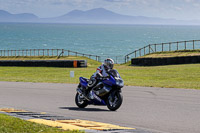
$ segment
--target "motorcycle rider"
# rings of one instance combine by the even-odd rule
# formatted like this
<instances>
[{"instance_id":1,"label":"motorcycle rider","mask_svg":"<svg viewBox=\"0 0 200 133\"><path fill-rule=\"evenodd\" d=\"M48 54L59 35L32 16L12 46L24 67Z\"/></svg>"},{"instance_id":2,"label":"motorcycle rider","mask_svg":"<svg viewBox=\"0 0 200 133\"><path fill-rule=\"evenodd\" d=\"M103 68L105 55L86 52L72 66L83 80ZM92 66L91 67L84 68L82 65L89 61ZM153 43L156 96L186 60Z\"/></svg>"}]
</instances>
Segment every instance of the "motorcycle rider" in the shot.
<instances>
[{"instance_id":1,"label":"motorcycle rider","mask_svg":"<svg viewBox=\"0 0 200 133\"><path fill-rule=\"evenodd\" d=\"M108 59L105 59L103 64L97 68L96 72L93 74L88 82L88 84L85 90L84 94L86 98L88 98L88 94L92 88L96 85L98 79L99 80L100 80L109 76L108 73L107 75L108 70L113 69L114 65L114 61L110 58L106 58Z\"/></svg>"}]
</instances>

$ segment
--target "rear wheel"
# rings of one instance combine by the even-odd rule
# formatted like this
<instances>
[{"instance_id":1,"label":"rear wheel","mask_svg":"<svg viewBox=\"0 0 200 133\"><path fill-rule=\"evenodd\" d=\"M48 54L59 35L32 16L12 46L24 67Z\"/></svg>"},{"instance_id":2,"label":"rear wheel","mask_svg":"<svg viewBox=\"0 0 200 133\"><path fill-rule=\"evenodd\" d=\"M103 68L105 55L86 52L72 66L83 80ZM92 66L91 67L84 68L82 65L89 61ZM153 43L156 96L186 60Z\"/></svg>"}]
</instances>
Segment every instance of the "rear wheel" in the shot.
<instances>
[{"instance_id":1,"label":"rear wheel","mask_svg":"<svg viewBox=\"0 0 200 133\"><path fill-rule=\"evenodd\" d=\"M82 95L78 93L77 93L75 97L75 101L76 105L80 108L85 108L88 104L88 102L84 99L83 95Z\"/></svg>"},{"instance_id":2,"label":"rear wheel","mask_svg":"<svg viewBox=\"0 0 200 133\"><path fill-rule=\"evenodd\" d=\"M123 100L123 97L121 93L117 91L117 92L114 93L114 96L111 92L107 100L107 106L109 110L114 111L118 109L121 105Z\"/></svg>"}]
</instances>

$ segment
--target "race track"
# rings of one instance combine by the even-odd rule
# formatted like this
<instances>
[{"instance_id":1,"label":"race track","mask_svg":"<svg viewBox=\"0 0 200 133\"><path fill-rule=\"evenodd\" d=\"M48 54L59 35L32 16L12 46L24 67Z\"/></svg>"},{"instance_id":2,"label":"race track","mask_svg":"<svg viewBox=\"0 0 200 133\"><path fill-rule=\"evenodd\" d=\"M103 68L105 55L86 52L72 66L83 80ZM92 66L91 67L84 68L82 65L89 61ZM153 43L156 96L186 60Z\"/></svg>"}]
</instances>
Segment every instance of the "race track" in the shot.
<instances>
[{"instance_id":1,"label":"race track","mask_svg":"<svg viewBox=\"0 0 200 133\"><path fill-rule=\"evenodd\" d=\"M165 88L136 87L128 86L123 87L123 96L124 100L122 105L120 109L114 112L108 110L107 107L101 106L95 106L91 105L84 109L80 109L76 107L74 100L77 85L73 84L62 84L40 83L32 83L10 82L0 82L0 108L13 108L39 112L46 112L51 114L60 115L77 119L81 119L90 120L114 124L124 126L142 129L154 132L158 131L159 132L182 133L200 133L200 90L179 89Z\"/></svg>"}]
</instances>

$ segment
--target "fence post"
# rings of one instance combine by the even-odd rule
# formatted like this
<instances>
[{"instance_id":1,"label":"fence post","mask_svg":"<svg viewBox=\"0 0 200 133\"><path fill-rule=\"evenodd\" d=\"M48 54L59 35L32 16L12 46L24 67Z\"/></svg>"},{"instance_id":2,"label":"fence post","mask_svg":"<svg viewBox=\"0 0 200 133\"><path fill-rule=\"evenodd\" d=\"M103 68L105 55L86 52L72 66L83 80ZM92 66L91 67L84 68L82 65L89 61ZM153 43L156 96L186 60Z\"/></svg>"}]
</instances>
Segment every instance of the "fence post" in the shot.
<instances>
[{"instance_id":1,"label":"fence post","mask_svg":"<svg viewBox=\"0 0 200 133\"><path fill-rule=\"evenodd\" d=\"M179 50L179 46L178 48L179 45L179 42L177 42L177 50Z\"/></svg>"},{"instance_id":2,"label":"fence post","mask_svg":"<svg viewBox=\"0 0 200 133\"><path fill-rule=\"evenodd\" d=\"M186 46L186 41L184 42L185 44L185 51L187 49Z\"/></svg>"},{"instance_id":3,"label":"fence post","mask_svg":"<svg viewBox=\"0 0 200 133\"><path fill-rule=\"evenodd\" d=\"M171 51L171 43L169 43L169 51Z\"/></svg>"},{"instance_id":4,"label":"fence post","mask_svg":"<svg viewBox=\"0 0 200 133\"><path fill-rule=\"evenodd\" d=\"M64 54L65 50L63 48L62 50L62 56L64 56Z\"/></svg>"},{"instance_id":5,"label":"fence post","mask_svg":"<svg viewBox=\"0 0 200 133\"><path fill-rule=\"evenodd\" d=\"M193 51L195 48L194 43L195 41L193 39Z\"/></svg>"},{"instance_id":6,"label":"fence post","mask_svg":"<svg viewBox=\"0 0 200 133\"><path fill-rule=\"evenodd\" d=\"M136 57L136 50L135 52L135 59Z\"/></svg>"},{"instance_id":7,"label":"fence post","mask_svg":"<svg viewBox=\"0 0 200 133\"><path fill-rule=\"evenodd\" d=\"M164 44L162 42L162 53L164 50L164 45L163 47Z\"/></svg>"},{"instance_id":8,"label":"fence post","mask_svg":"<svg viewBox=\"0 0 200 133\"><path fill-rule=\"evenodd\" d=\"M47 55L49 58L49 49L47 49Z\"/></svg>"},{"instance_id":9,"label":"fence post","mask_svg":"<svg viewBox=\"0 0 200 133\"><path fill-rule=\"evenodd\" d=\"M150 53L150 43L149 45L149 55Z\"/></svg>"},{"instance_id":10,"label":"fence post","mask_svg":"<svg viewBox=\"0 0 200 133\"><path fill-rule=\"evenodd\" d=\"M139 53L141 57L141 49L139 49Z\"/></svg>"},{"instance_id":11,"label":"fence post","mask_svg":"<svg viewBox=\"0 0 200 133\"><path fill-rule=\"evenodd\" d=\"M157 49L156 48L156 44L154 44L155 48L155 53Z\"/></svg>"},{"instance_id":12,"label":"fence post","mask_svg":"<svg viewBox=\"0 0 200 133\"><path fill-rule=\"evenodd\" d=\"M70 54L70 50L68 50L68 57Z\"/></svg>"}]
</instances>

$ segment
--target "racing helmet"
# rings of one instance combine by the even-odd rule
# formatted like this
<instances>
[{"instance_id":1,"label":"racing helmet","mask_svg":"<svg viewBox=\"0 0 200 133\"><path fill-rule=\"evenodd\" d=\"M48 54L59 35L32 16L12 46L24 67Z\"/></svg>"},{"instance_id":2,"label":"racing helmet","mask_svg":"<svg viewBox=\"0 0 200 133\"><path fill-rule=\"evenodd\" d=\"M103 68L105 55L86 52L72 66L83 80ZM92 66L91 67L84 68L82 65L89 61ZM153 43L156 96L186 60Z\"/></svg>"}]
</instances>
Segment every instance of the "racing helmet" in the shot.
<instances>
[{"instance_id":1,"label":"racing helmet","mask_svg":"<svg viewBox=\"0 0 200 133\"><path fill-rule=\"evenodd\" d=\"M114 65L114 63L113 59L109 58L108 58L104 60L104 66L108 69L113 69Z\"/></svg>"}]
</instances>

